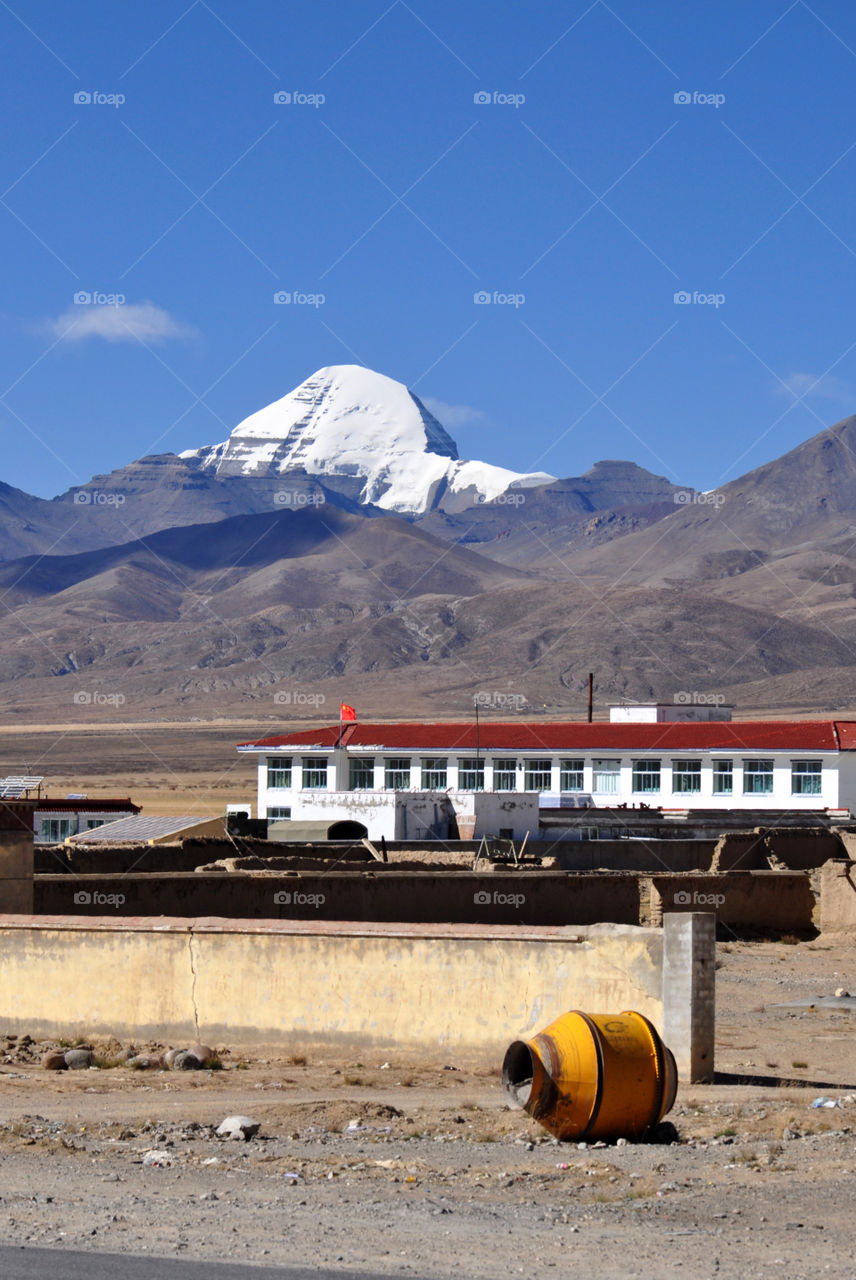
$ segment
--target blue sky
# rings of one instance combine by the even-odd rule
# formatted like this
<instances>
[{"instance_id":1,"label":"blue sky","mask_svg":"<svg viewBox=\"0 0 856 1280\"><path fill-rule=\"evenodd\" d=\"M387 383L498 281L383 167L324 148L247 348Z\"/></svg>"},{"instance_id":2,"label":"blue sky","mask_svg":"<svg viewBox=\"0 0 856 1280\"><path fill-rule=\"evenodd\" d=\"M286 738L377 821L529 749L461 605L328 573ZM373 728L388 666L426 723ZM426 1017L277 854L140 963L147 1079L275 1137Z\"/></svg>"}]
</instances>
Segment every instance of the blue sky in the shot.
<instances>
[{"instance_id":1,"label":"blue sky","mask_svg":"<svg viewBox=\"0 0 856 1280\"><path fill-rule=\"evenodd\" d=\"M4 462L0 479L46 497L150 452L176 451L219 441L245 416L287 392L322 365L357 361L408 383L445 421L464 456L562 476L580 474L601 458L629 458L680 483L710 488L777 456L856 409L856 344L852 300L856 275L856 115L856 9L842 2L670 3L405 0L161 0L121 7L98 0L0 4L3 116L0 407ZM125 300L76 303L79 293Z\"/></svg>"}]
</instances>

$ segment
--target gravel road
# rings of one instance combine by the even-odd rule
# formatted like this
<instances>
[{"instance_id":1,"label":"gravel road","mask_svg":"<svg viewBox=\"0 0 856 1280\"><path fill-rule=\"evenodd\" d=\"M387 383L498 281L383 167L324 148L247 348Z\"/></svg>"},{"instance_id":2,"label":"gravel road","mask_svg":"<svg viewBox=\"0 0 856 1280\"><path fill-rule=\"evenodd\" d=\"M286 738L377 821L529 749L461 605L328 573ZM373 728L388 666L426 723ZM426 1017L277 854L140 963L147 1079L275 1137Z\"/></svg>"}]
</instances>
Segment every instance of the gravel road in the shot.
<instances>
[{"instance_id":1,"label":"gravel road","mask_svg":"<svg viewBox=\"0 0 856 1280\"><path fill-rule=\"evenodd\" d=\"M856 1170L856 1065L850 1012L785 1008L786 1003L846 988L851 947L736 943L721 951L718 978L718 1081L710 1086L681 1086L672 1118L678 1142L580 1147L556 1143L522 1113L506 1108L496 1068L473 1070L453 1061L427 1064L378 1055L348 1063L319 1050L318 1057L241 1056L238 1046L224 1046L220 1071L175 1072L117 1067L53 1073L37 1065L45 1044L0 1036L0 1215L3 1243L53 1249L389 1275L477 1277L596 1268L603 1280L628 1276L856 1277L848 1191ZM223 1141L213 1131L230 1114L246 1114L261 1125L250 1141ZM813 1107L819 1095L837 1105Z\"/></svg>"}]
</instances>

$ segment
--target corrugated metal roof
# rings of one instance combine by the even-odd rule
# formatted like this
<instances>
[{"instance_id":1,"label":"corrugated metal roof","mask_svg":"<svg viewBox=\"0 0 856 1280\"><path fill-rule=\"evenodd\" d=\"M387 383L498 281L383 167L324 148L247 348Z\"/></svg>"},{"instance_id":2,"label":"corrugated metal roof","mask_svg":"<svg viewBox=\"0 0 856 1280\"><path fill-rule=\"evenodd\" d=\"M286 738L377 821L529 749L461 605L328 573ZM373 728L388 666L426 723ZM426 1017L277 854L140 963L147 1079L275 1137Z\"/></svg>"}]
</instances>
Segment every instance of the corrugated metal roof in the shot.
<instances>
[{"instance_id":1,"label":"corrugated metal roof","mask_svg":"<svg viewBox=\"0 0 856 1280\"><path fill-rule=\"evenodd\" d=\"M838 751L856 749L856 722L827 720L785 721L756 721L639 723L535 722L480 722L477 745L481 751L581 751L602 750L606 752L744 750ZM348 749L407 750L414 752L477 750L476 723L437 723L405 722L390 724L357 724L348 742ZM273 736L239 745L239 749L263 751L290 748L329 750L337 745L341 726L333 726Z\"/></svg>"},{"instance_id":2,"label":"corrugated metal roof","mask_svg":"<svg viewBox=\"0 0 856 1280\"><path fill-rule=\"evenodd\" d=\"M202 823L209 823L211 819L197 815L193 816L178 816L136 815L107 823L99 827L78 834L69 838L69 842L80 843L102 842L113 843L131 841L144 843L150 840L162 838Z\"/></svg>"}]
</instances>

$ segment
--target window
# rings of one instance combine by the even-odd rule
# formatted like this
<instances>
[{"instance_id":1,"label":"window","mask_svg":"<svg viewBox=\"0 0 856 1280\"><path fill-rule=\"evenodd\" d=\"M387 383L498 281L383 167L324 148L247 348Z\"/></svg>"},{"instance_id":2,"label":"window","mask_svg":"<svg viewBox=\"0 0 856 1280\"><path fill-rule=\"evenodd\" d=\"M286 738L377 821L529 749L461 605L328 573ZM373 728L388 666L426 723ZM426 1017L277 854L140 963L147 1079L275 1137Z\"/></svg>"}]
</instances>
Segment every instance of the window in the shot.
<instances>
[{"instance_id":1,"label":"window","mask_svg":"<svg viewBox=\"0 0 856 1280\"><path fill-rule=\"evenodd\" d=\"M697 760L672 760L672 789L674 794L698 794L701 789L701 762Z\"/></svg>"},{"instance_id":2,"label":"window","mask_svg":"<svg viewBox=\"0 0 856 1280\"><path fill-rule=\"evenodd\" d=\"M411 765L410 758L390 758L385 761L385 787L389 790L405 790L410 788L411 782Z\"/></svg>"},{"instance_id":3,"label":"window","mask_svg":"<svg viewBox=\"0 0 856 1280\"><path fill-rule=\"evenodd\" d=\"M88 819L86 825L86 830L92 830L104 825L106 820L102 819Z\"/></svg>"},{"instance_id":4,"label":"window","mask_svg":"<svg viewBox=\"0 0 856 1280\"><path fill-rule=\"evenodd\" d=\"M550 791L552 776L551 759L541 759L527 760L524 764L524 791L530 791L543 792Z\"/></svg>"},{"instance_id":5,"label":"window","mask_svg":"<svg viewBox=\"0 0 856 1280\"><path fill-rule=\"evenodd\" d=\"M74 833L75 825L74 819L64 818L62 819L45 819L42 824L42 842L51 843L60 843Z\"/></svg>"},{"instance_id":6,"label":"window","mask_svg":"<svg viewBox=\"0 0 856 1280\"><path fill-rule=\"evenodd\" d=\"M353 790L374 789L374 758L352 758L349 762L349 789Z\"/></svg>"},{"instance_id":7,"label":"window","mask_svg":"<svg viewBox=\"0 0 856 1280\"><path fill-rule=\"evenodd\" d=\"M304 789L327 789L327 757L305 757L302 763L302 784Z\"/></svg>"},{"instance_id":8,"label":"window","mask_svg":"<svg viewBox=\"0 0 856 1280\"><path fill-rule=\"evenodd\" d=\"M582 791L584 787L584 759L571 759L560 761L560 792L567 792Z\"/></svg>"},{"instance_id":9,"label":"window","mask_svg":"<svg viewBox=\"0 0 856 1280\"><path fill-rule=\"evenodd\" d=\"M495 791L516 791L516 759L510 758L499 758L494 761L493 768L493 787Z\"/></svg>"},{"instance_id":10,"label":"window","mask_svg":"<svg viewBox=\"0 0 856 1280\"><path fill-rule=\"evenodd\" d=\"M660 791L661 770L661 760L633 760L632 788L633 792L645 794L656 793Z\"/></svg>"},{"instance_id":11,"label":"window","mask_svg":"<svg viewBox=\"0 0 856 1280\"><path fill-rule=\"evenodd\" d=\"M281 757L269 757L267 763L267 785L269 789L290 789L292 785L292 759Z\"/></svg>"},{"instance_id":12,"label":"window","mask_svg":"<svg viewBox=\"0 0 856 1280\"><path fill-rule=\"evenodd\" d=\"M743 767L743 794L771 794L773 790L773 759L762 759L760 760L745 760Z\"/></svg>"},{"instance_id":13,"label":"window","mask_svg":"<svg viewBox=\"0 0 856 1280\"><path fill-rule=\"evenodd\" d=\"M480 758L462 758L459 763L458 782L458 789L464 791L484 791L484 761Z\"/></svg>"},{"instance_id":14,"label":"window","mask_svg":"<svg viewBox=\"0 0 856 1280\"><path fill-rule=\"evenodd\" d=\"M423 758L422 763L422 788L426 790L445 790L448 784L447 777L448 771L446 758Z\"/></svg>"},{"instance_id":15,"label":"window","mask_svg":"<svg viewBox=\"0 0 856 1280\"><path fill-rule=\"evenodd\" d=\"M792 795L821 795L822 762L813 760L793 760L791 769Z\"/></svg>"},{"instance_id":16,"label":"window","mask_svg":"<svg viewBox=\"0 0 856 1280\"><path fill-rule=\"evenodd\" d=\"M713 795L731 795L733 791L733 761L729 759L719 759L713 761Z\"/></svg>"},{"instance_id":17,"label":"window","mask_svg":"<svg viewBox=\"0 0 856 1280\"><path fill-rule=\"evenodd\" d=\"M593 759L593 791L605 794L618 794L620 787L620 759Z\"/></svg>"},{"instance_id":18,"label":"window","mask_svg":"<svg viewBox=\"0 0 856 1280\"><path fill-rule=\"evenodd\" d=\"M269 807L266 811L266 816L268 820L286 820L291 818L291 807Z\"/></svg>"}]
</instances>

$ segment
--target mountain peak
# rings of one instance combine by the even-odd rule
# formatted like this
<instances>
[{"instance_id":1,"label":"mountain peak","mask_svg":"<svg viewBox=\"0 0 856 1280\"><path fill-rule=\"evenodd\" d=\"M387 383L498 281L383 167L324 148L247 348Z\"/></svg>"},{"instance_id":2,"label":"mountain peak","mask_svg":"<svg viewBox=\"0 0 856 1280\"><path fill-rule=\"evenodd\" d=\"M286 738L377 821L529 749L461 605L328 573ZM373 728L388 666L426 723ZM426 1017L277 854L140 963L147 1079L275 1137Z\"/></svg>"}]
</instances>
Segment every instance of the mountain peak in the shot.
<instances>
[{"instance_id":1,"label":"mountain peak","mask_svg":"<svg viewBox=\"0 0 856 1280\"><path fill-rule=\"evenodd\" d=\"M223 444L183 453L181 457L197 459L203 469L218 475L270 476L296 471L317 475L342 475L364 479L362 500L394 511L421 512L438 503L460 505L493 499L514 484L547 484L553 477L542 473L523 475L485 463L460 461L455 442L441 424L403 383L359 365L338 365L321 368L291 392L242 421Z\"/></svg>"}]
</instances>

